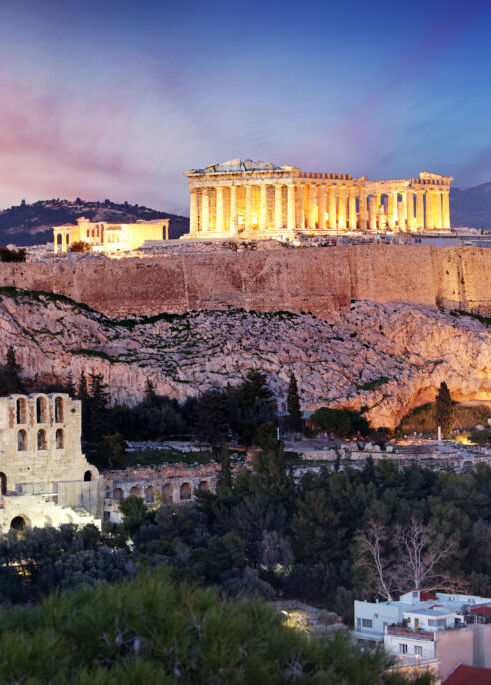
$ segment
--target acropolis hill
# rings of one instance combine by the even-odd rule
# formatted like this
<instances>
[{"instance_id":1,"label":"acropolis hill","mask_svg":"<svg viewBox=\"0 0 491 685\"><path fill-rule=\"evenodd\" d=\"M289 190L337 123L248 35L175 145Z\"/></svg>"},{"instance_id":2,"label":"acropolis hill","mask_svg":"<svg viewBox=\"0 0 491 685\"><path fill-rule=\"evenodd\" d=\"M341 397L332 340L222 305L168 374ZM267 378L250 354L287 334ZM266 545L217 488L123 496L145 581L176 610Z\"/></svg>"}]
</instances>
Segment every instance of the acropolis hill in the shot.
<instances>
[{"instance_id":1,"label":"acropolis hill","mask_svg":"<svg viewBox=\"0 0 491 685\"><path fill-rule=\"evenodd\" d=\"M2 263L0 271L0 285L62 294L115 318L123 318L130 315L155 315L163 312L182 313L194 310L222 310L241 308L263 312L286 310L297 313L305 311L327 320L349 309L351 300L368 300L378 303L401 302L433 308L462 309L487 313L491 311L491 250L484 248L459 248L411 245L387 245L367 244L361 245L291 249L282 248L239 253L227 250L163 256L114 260L102 258L73 261L59 260L16 264Z\"/></svg>"}]
</instances>

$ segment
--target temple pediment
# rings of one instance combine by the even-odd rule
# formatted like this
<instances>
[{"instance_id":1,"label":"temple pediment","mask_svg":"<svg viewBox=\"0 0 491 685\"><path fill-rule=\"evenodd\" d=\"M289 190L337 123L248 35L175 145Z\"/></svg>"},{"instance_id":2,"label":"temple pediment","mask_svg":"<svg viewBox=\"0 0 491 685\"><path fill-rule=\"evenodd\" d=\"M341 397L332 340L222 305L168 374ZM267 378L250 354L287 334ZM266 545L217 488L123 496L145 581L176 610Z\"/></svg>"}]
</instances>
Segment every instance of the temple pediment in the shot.
<instances>
[{"instance_id":1,"label":"temple pediment","mask_svg":"<svg viewBox=\"0 0 491 685\"><path fill-rule=\"evenodd\" d=\"M283 168L273 163L260 161L255 161L248 159L243 161L239 158L226 161L225 162L212 164L202 169L193 169L189 172L185 173L200 174L223 173L257 171L269 171L280 170Z\"/></svg>"}]
</instances>

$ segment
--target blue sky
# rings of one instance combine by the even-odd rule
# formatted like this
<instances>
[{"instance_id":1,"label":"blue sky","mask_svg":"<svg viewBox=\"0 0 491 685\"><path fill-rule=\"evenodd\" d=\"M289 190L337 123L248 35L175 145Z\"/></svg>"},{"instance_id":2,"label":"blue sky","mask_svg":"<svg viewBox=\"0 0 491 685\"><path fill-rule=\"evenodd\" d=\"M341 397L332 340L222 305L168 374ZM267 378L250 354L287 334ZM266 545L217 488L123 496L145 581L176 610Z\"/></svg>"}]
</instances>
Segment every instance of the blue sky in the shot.
<instances>
[{"instance_id":1,"label":"blue sky","mask_svg":"<svg viewBox=\"0 0 491 685\"><path fill-rule=\"evenodd\" d=\"M53 197L126 200L170 211L187 212L187 189L182 170L236 157L258 159L299 166L307 170L341 172L378 178L402 178L426 169L455 176L455 185L470 186L491 180L491 3L482 1L454 2L317 2L219 2L113 1L0 0L0 208L15 203Z\"/></svg>"}]
</instances>

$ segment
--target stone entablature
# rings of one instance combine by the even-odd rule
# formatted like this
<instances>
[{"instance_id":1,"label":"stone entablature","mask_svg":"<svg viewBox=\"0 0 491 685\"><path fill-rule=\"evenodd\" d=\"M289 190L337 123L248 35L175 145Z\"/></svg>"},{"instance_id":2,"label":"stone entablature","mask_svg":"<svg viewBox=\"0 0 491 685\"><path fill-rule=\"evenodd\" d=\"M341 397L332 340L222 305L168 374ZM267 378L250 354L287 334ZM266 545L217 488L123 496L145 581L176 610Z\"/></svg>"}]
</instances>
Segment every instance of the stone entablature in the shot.
<instances>
[{"instance_id":1,"label":"stone entablature","mask_svg":"<svg viewBox=\"0 0 491 685\"><path fill-rule=\"evenodd\" d=\"M421 231L448 230L450 226L449 191L453 178L421 171L418 178L391 180L369 181L366 176L355 178L348 174L337 174L318 172L305 172L293 166L277 166L270 163L237 160L186 171L190 194L190 232L185 238L203 239L216 238L249 238L262 239L291 236L298 232L310 234L328 234L332 232L358 231L375 233L389 231Z\"/></svg>"},{"instance_id":2,"label":"stone entablature","mask_svg":"<svg viewBox=\"0 0 491 685\"><path fill-rule=\"evenodd\" d=\"M134 223L117 223L101 221L93 222L84 217L79 217L76 224L67 224L53 227L54 239L54 253L66 253L72 243L81 241L90 245L92 251L107 254L137 250L142 247L145 241L161 241L163 237L163 231L165 231L165 239L168 240L169 219L161 219L147 222L141 221Z\"/></svg>"}]
</instances>

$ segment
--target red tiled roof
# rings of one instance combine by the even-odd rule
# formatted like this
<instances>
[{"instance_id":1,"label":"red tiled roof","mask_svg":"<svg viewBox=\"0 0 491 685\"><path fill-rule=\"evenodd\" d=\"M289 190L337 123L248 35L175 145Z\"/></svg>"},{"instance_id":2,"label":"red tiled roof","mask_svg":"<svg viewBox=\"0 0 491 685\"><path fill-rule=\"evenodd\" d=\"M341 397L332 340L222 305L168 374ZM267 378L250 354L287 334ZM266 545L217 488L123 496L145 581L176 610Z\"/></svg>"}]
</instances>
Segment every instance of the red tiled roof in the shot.
<instances>
[{"instance_id":1,"label":"red tiled roof","mask_svg":"<svg viewBox=\"0 0 491 685\"><path fill-rule=\"evenodd\" d=\"M420 591L420 601L434 600L438 599L434 593L429 591Z\"/></svg>"},{"instance_id":2,"label":"red tiled roof","mask_svg":"<svg viewBox=\"0 0 491 685\"><path fill-rule=\"evenodd\" d=\"M482 616L491 617L491 605L489 604L485 604L483 605L479 605L471 608L470 613L473 615L477 615Z\"/></svg>"},{"instance_id":3,"label":"red tiled roof","mask_svg":"<svg viewBox=\"0 0 491 685\"><path fill-rule=\"evenodd\" d=\"M475 667L464 665L459 665L448 677L443 683L443 685L491 685L491 669Z\"/></svg>"}]
</instances>

